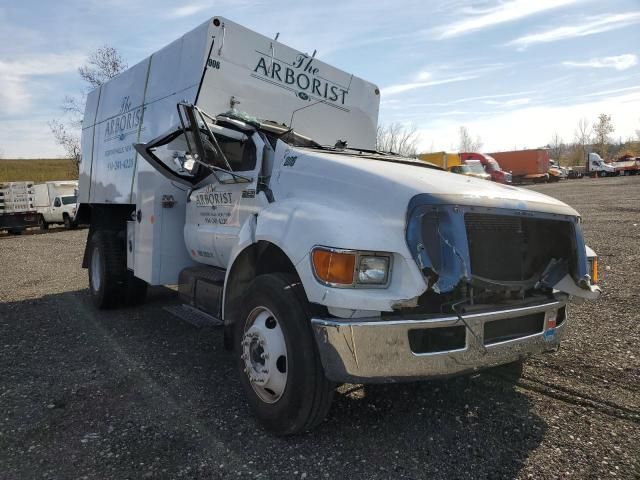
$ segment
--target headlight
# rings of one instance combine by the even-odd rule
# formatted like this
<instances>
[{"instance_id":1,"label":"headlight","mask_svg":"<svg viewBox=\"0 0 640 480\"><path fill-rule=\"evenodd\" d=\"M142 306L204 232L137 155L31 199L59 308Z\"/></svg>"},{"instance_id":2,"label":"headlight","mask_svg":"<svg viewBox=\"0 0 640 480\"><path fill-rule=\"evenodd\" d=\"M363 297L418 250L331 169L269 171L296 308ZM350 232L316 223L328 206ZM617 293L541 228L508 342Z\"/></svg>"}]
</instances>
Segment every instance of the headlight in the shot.
<instances>
[{"instance_id":1,"label":"headlight","mask_svg":"<svg viewBox=\"0 0 640 480\"><path fill-rule=\"evenodd\" d=\"M392 256L387 253L338 249L323 247L315 247L311 253L312 267L316 277L322 284L340 288L378 288L387 286L390 279L391 262Z\"/></svg>"},{"instance_id":2,"label":"headlight","mask_svg":"<svg viewBox=\"0 0 640 480\"><path fill-rule=\"evenodd\" d=\"M373 284L382 285L387 283L387 278L389 271L389 257L383 256L363 256L360 256L358 267L358 273L357 282L363 284Z\"/></svg>"}]
</instances>

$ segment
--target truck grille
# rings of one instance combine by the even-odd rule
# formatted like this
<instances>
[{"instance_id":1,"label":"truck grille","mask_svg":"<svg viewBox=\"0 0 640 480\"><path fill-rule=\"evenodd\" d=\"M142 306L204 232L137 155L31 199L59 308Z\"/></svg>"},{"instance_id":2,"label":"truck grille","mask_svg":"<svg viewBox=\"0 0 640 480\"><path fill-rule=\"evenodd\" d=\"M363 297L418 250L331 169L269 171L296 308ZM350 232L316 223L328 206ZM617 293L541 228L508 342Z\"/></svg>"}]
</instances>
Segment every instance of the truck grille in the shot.
<instances>
[{"instance_id":1,"label":"truck grille","mask_svg":"<svg viewBox=\"0 0 640 480\"><path fill-rule=\"evenodd\" d=\"M560 260L572 258L572 246L573 226L570 222L508 215L500 215L473 213L465 213L465 221L472 275L496 281L527 281L543 271L552 259Z\"/></svg>"}]
</instances>

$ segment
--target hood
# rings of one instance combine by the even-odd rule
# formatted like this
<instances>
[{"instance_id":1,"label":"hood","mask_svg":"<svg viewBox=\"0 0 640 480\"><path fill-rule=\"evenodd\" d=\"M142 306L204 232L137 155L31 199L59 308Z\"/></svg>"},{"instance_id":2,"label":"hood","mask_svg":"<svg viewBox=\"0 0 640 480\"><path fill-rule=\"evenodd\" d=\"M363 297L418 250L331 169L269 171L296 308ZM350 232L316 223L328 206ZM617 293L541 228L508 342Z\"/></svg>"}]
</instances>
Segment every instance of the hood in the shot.
<instances>
[{"instance_id":1,"label":"hood","mask_svg":"<svg viewBox=\"0 0 640 480\"><path fill-rule=\"evenodd\" d=\"M407 164L411 159L398 159L404 163L373 159L368 156L335 154L308 149L301 149L309 160L300 162L300 168L315 176L320 173L329 183L333 177L343 184L349 184L359 189L372 190L374 196L380 197L381 193L393 189L394 197L407 196L407 202L417 195L430 198L429 203L440 204L477 205L486 207L506 208L574 216L579 216L578 212L566 204L552 197L530 190L497 183L477 178L452 173L423 166L418 162ZM405 195L400 195L399 190L403 190Z\"/></svg>"}]
</instances>

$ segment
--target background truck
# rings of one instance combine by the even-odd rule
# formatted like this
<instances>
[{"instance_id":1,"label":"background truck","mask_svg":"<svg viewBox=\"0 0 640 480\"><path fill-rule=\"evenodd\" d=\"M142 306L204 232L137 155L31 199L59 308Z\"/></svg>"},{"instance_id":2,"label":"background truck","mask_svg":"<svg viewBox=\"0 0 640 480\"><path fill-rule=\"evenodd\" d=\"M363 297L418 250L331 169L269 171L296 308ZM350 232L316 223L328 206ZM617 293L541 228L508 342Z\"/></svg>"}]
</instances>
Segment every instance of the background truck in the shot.
<instances>
[{"instance_id":1,"label":"background truck","mask_svg":"<svg viewBox=\"0 0 640 480\"><path fill-rule=\"evenodd\" d=\"M40 228L47 230L50 224L64 224L67 229L75 227L75 219L77 203L77 199L78 181L49 181L49 182L34 185L34 205L39 215Z\"/></svg>"},{"instance_id":2,"label":"background truck","mask_svg":"<svg viewBox=\"0 0 640 480\"><path fill-rule=\"evenodd\" d=\"M475 152L462 152L459 154L462 161L475 160L479 160L484 168L485 172L490 175L492 180L498 183L508 184L512 183L512 176L510 172L504 171L495 159L489 155Z\"/></svg>"},{"instance_id":3,"label":"background truck","mask_svg":"<svg viewBox=\"0 0 640 480\"><path fill-rule=\"evenodd\" d=\"M549 181L549 154L547 149L530 149L528 150L523 150L499 152L490 153L489 155L494 158L503 169L511 172L514 183L521 183L529 181L537 183Z\"/></svg>"},{"instance_id":4,"label":"background truck","mask_svg":"<svg viewBox=\"0 0 640 480\"><path fill-rule=\"evenodd\" d=\"M527 355L556 349L565 330L567 301L571 295L596 299L593 253L584 245L579 214L569 206L544 195L444 172L424 162L375 151L379 95L377 86L221 17L215 17L88 94L83 125L78 219L91 225L82 265L88 268L91 298L99 309L142 302L147 285L177 284L182 306L170 307L178 317L220 325L251 411L269 431L283 435L306 431L321 422L329 409L337 383L396 382L460 374L507 364L517 371Z\"/></svg>"},{"instance_id":5,"label":"background truck","mask_svg":"<svg viewBox=\"0 0 640 480\"><path fill-rule=\"evenodd\" d=\"M634 157L630 155L626 155L618 160L609 164L615 169L617 174L623 176L640 174L640 157Z\"/></svg>"},{"instance_id":6,"label":"background truck","mask_svg":"<svg viewBox=\"0 0 640 480\"><path fill-rule=\"evenodd\" d=\"M606 163L598 154L594 152L587 153L586 164L586 175L587 175L593 178L599 176L605 177L610 176L616 176L617 172L615 167L611 165Z\"/></svg>"},{"instance_id":7,"label":"background truck","mask_svg":"<svg viewBox=\"0 0 640 480\"><path fill-rule=\"evenodd\" d=\"M0 183L0 231L5 230L13 234L20 234L26 228L38 225L38 215L34 206L34 195L33 182L27 181L21 182L12 182Z\"/></svg>"}]
</instances>

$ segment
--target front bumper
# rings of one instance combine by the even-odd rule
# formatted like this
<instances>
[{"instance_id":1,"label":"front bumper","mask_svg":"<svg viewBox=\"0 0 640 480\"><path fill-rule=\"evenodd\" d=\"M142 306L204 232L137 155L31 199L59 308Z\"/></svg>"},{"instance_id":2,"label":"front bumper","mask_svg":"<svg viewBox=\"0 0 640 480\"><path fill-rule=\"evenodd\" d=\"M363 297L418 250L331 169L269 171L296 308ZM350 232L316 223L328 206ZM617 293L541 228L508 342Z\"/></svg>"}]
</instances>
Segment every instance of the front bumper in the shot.
<instances>
[{"instance_id":1,"label":"front bumper","mask_svg":"<svg viewBox=\"0 0 640 480\"><path fill-rule=\"evenodd\" d=\"M408 333L412 330L443 328L464 325L457 316L426 316L420 319L406 318L387 320L376 318L342 319L333 318L327 319L315 318L311 320L325 373L330 380L349 383L381 383L441 377L461 374L516 361L529 355L557 349L566 326L566 314L565 301L550 301L541 304L464 314L464 320L474 333L465 328L465 343L459 348L431 353L416 353L412 351ZM504 341L486 344L484 335L486 322L537 315L544 315L544 324L539 332ZM563 311L562 323L554 327L555 321L554 312Z\"/></svg>"}]
</instances>

